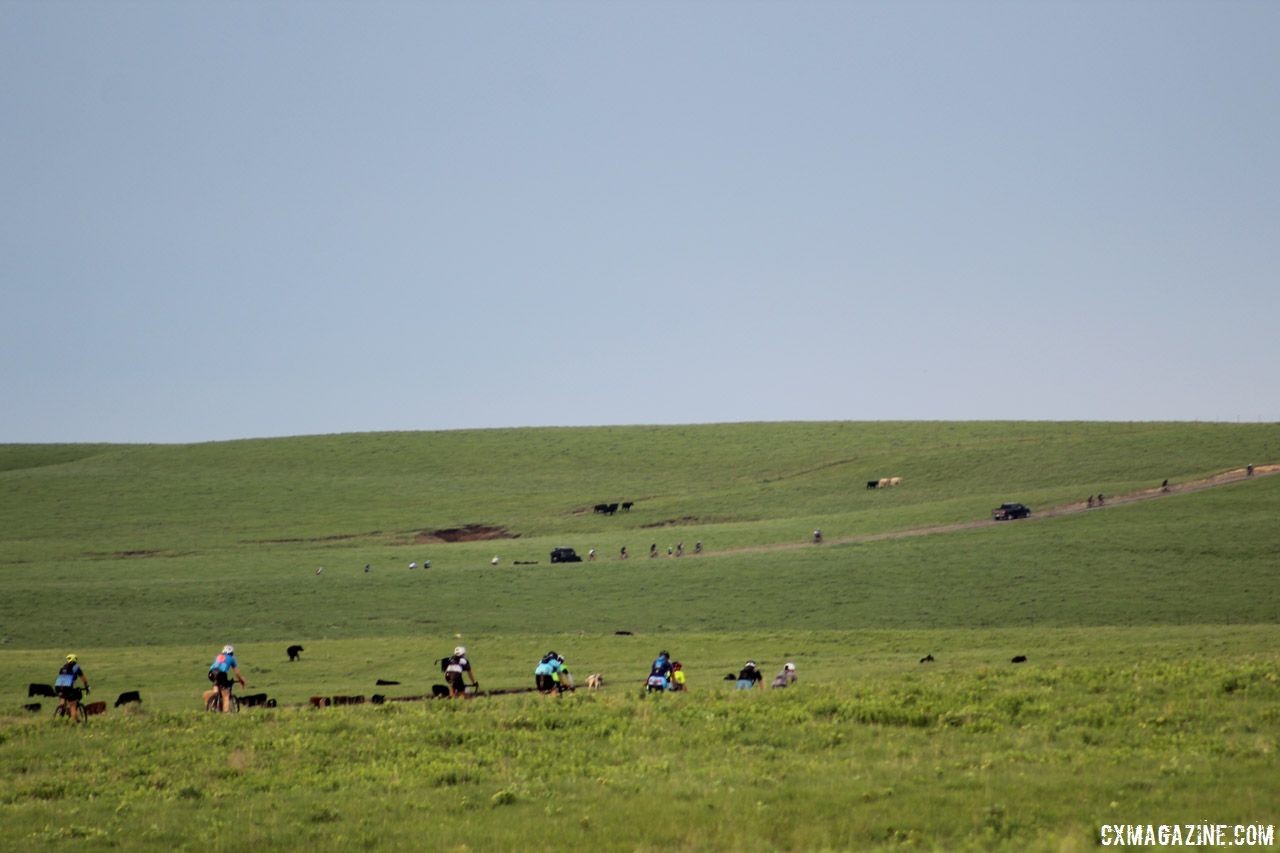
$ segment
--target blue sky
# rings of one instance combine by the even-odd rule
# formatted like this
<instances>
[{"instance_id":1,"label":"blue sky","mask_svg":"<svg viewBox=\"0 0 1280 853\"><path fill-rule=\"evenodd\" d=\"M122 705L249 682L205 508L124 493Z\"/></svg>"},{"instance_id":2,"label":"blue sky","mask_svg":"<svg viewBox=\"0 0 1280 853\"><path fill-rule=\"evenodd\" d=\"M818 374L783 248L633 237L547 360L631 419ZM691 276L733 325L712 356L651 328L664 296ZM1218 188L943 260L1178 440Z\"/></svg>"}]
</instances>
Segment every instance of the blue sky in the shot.
<instances>
[{"instance_id":1,"label":"blue sky","mask_svg":"<svg viewBox=\"0 0 1280 853\"><path fill-rule=\"evenodd\" d=\"M1280 4L1259 2L921 2L57 3L0 1L0 393L0 442L178 442L350 431L506 426L839 419L1279 420L1280 312Z\"/></svg>"}]
</instances>

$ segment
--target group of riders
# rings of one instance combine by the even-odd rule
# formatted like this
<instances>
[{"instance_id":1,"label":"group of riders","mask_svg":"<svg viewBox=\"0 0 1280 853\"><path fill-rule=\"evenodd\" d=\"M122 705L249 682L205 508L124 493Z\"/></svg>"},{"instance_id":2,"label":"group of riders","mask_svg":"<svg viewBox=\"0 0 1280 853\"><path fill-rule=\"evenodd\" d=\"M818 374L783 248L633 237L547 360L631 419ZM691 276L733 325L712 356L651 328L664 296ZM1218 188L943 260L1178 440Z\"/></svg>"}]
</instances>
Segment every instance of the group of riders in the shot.
<instances>
[{"instance_id":1,"label":"group of riders","mask_svg":"<svg viewBox=\"0 0 1280 853\"><path fill-rule=\"evenodd\" d=\"M681 662L673 660L667 651L663 649L653 663L645 683L647 692L686 691L686 677ZM731 673L727 678L735 681L736 689L750 689L764 684L764 677L754 660L748 660L735 678ZM784 688L796 683L798 679L795 664L788 661L772 682L772 688Z\"/></svg>"},{"instance_id":2,"label":"group of riders","mask_svg":"<svg viewBox=\"0 0 1280 853\"><path fill-rule=\"evenodd\" d=\"M213 686L202 694L206 707L227 713L233 710L233 687L237 681L242 688L247 686L236 659L234 645L226 644L208 668L208 679ZM77 722L81 713L80 699L91 690L86 675L79 664L77 655L68 653L55 681L54 688L59 700L58 714L68 714ZM574 680L563 655L552 650L542 656L534 670L535 689L544 695L559 694L575 688ZM471 695L478 689L478 683L465 646L456 646L451 655L440 661L450 698ZM653 662L645 682L646 692L677 692L686 690L686 678L682 663L663 650ZM748 660L736 679L737 689L745 689L763 685L764 677L753 660ZM785 687L797 681L795 665L788 661L773 682L772 687ZM77 680L83 684L83 692L76 684ZM472 693L466 692L469 679Z\"/></svg>"}]
</instances>

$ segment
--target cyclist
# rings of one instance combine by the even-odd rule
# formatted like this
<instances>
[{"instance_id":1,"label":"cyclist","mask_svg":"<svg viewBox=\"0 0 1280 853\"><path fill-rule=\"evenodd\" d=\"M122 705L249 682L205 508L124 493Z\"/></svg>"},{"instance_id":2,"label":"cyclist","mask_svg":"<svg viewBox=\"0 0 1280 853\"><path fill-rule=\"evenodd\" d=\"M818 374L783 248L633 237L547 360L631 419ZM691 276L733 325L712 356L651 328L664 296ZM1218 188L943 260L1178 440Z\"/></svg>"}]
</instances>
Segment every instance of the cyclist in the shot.
<instances>
[{"instance_id":1,"label":"cyclist","mask_svg":"<svg viewBox=\"0 0 1280 853\"><path fill-rule=\"evenodd\" d=\"M477 688L478 684L467 655L467 649L463 646L457 646L453 651L453 655L445 661L444 672L445 678L450 690L450 698L455 698L459 695L465 696L464 673L470 677L473 688Z\"/></svg>"},{"instance_id":2,"label":"cyclist","mask_svg":"<svg viewBox=\"0 0 1280 853\"><path fill-rule=\"evenodd\" d=\"M80 700L83 694L91 691L84 670L79 666L77 656L73 653L67 655L55 681L55 691L59 699L58 710L66 708L74 722L79 722ZM84 686L83 692L74 685L77 679L81 680Z\"/></svg>"},{"instance_id":3,"label":"cyclist","mask_svg":"<svg viewBox=\"0 0 1280 853\"><path fill-rule=\"evenodd\" d=\"M784 667L774 679L771 686L773 688L785 688L797 682L798 678L796 671L796 665L792 662L786 662Z\"/></svg>"},{"instance_id":4,"label":"cyclist","mask_svg":"<svg viewBox=\"0 0 1280 853\"><path fill-rule=\"evenodd\" d=\"M764 676L758 668L754 660L748 660L739 674L736 683L736 688L740 690L749 689L763 685Z\"/></svg>"},{"instance_id":5,"label":"cyclist","mask_svg":"<svg viewBox=\"0 0 1280 853\"><path fill-rule=\"evenodd\" d=\"M670 684L670 689L674 691L684 691L687 689L686 684L686 677L680 661L674 661L672 664L672 672Z\"/></svg>"},{"instance_id":6,"label":"cyclist","mask_svg":"<svg viewBox=\"0 0 1280 853\"><path fill-rule=\"evenodd\" d=\"M543 656L535 670L535 687L541 694L548 695L553 692L560 694L566 689L565 679L568 675L568 670L564 662L564 658L555 652L551 651Z\"/></svg>"},{"instance_id":7,"label":"cyclist","mask_svg":"<svg viewBox=\"0 0 1280 853\"><path fill-rule=\"evenodd\" d=\"M651 666L651 671L646 680L646 692L658 692L670 689L670 679L673 672L673 665L668 651L662 650Z\"/></svg>"},{"instance_id":8,"label":"cyclist","mask_svg":"<svg viewBox=\"0 0 1280 853\"><path fill-rule=\"evenodd\" d=\"M232 707L232 693L233 683L231 677L232 672L242 688L247 686L245 681L238 668L234 647L229 644L224 646L221 652L210 666L208 674L209 680L214 683L214 688L203 695L207 706L212 697L217 693L222 712L229 713Z\"/></svg>"}]
</instances>

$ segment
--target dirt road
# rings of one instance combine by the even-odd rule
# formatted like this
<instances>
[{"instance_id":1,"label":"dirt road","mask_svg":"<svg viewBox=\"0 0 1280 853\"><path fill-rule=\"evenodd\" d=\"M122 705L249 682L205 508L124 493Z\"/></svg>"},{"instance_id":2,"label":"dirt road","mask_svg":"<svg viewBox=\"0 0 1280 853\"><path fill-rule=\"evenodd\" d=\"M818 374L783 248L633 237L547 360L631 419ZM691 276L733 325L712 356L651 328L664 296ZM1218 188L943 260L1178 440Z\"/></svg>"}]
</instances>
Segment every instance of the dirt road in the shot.
<instances>
[{"instance_id":1,"label":"dirt road","mask_svg":"<svg viewBox=\"0 0 1280 853\"><path fill-rule=\"evenodd\" d=\"M1086 500L1035 510L1031 520L1057 517L1084 512L1104 511L1119 506L1228 485L1280 473L1280 464L1255 465L1251 476L1245 468L1230 469L1205 478L1170 484L1166 489L1159 486L1122 495L1106 496L1103 504L1091 504ZM871 542L948 533L1017 522L998 522L988 518L968 521L845 537L824 537L824 545L834 545ZM782 543L717 551L716 555L754 553L815 547L808 541L799 543Z\"/></svg>"}]
</instances>

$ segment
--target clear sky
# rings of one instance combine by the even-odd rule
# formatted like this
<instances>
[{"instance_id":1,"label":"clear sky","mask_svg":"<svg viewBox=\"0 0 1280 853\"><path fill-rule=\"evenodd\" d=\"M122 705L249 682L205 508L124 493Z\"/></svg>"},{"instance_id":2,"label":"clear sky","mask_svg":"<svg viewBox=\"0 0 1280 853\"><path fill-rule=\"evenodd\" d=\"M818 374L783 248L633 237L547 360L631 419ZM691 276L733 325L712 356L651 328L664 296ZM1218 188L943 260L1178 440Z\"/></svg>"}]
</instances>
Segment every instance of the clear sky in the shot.
<instances>
[{"instance_id":1,"label":"clear sky","mask_svg":"<svg viewBox=\"0 0 1280 853\"><path fill-rule=\"evenodd\" d=\"M178 442L351 431L505 426L840 419L1280 420L1280 2L514 2L0 2L0 442Z\"/></svg>"}]
</instances>

